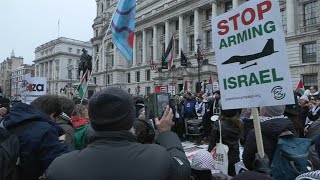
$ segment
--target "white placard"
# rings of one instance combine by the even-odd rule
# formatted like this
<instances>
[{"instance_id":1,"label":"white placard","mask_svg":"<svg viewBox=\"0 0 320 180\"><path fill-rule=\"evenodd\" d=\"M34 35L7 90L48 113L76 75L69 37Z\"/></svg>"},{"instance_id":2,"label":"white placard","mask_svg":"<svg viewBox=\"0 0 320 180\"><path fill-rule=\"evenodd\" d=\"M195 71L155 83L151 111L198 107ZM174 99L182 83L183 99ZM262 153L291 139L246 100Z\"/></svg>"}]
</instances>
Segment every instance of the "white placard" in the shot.
<instances>
[{"instance_id":1,"label":"white placard","mask_svg":"<svg viewBox=\"0 0 320 180\"><path fill-rule=\"evenodd\" d=\"M250 0L234 10L212 19L213 46L215 47L216 58L218 69L219 82L222 99L221 98L222 108L225 109L244 108L266 106L292 104L294 103L293 93L291 81L284 33L282 27L280 10L278 1L274 0Z\"/></svg>"},{"instance_id":2,"label":"white placard","mask_svg":"<svg viewBox=\"0 0 320 180\"><path fill-rule=\"evenodd\" d=\"M176 95L176 87L171 85L168 85L168 90L166 91L172 95Z\"/></svg>"},{"instance_id":3,"label":"white placard","mask_svg":"<svg viewBox=\"0 0 320 180\"><path fill-rule=\"evenodd\" d=\"M35 77L25 76L25 78L22 82L20 88L22 102L29 104L38 97L46 94L46 91L47 81L45 77Z\"/></svg>"}]
</instances>

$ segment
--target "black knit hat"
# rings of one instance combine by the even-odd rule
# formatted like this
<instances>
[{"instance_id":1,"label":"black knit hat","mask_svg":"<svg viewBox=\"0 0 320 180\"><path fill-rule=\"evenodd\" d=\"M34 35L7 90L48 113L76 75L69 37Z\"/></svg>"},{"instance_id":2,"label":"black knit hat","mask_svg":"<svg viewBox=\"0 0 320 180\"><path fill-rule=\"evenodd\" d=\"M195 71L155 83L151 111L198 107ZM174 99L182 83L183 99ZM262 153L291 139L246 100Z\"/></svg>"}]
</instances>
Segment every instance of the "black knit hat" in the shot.
<instances>
[{"instance_id":1,"label":"black knit hat","mask_svg":"<svg viewBox=\"0 0 320 180\"><path fill-rule=\"evenodd\" d=\"M221 113L223 116L228 117L232 117L236 115L238 112L240 114L241 113L241 109L230 109L228 110L222 110Z\"/></svg>"},{"instance_id":2,"label":"black knit hat","mask_svg":"<svg viewBox=\"0 0 320 180\"><path fill-rule=\"evenodd\" d=\"M2 96L0 96L0 107L10 107L10 99Z\"/></svg>"},{"instance_id":3,"label":"black knit hat","mask_svg":"<svg viewBox=\"0 0 320 180\"><path fill-rule=\"evenodd\" d=\"M88 110L89 116L91 123L93 129L97 131L113 131L128 130L132 128L135 117L135 108L133 98L125 91L119 88L113 87L107 87L107 88L97 93L92 96L89 102L89 106Z\"/></svg>"}]
</instances>

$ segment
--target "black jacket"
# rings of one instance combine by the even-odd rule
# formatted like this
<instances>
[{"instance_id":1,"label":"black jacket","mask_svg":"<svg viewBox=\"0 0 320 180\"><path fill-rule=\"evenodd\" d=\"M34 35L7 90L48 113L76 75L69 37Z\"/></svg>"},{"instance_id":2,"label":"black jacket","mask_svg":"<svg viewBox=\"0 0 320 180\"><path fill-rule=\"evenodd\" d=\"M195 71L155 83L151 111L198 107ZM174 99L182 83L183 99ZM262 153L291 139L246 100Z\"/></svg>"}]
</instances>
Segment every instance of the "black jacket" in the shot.
<instances>
[{"instance_id":1,"label":"black jacket","mask_svg":"<svg viewBox=\"0 0 320 180\"><path fill-rule=\"evenodd\" d=\"M294 133L295 135L295 129L293 124L290 119L282 118L276 118L278 119L273 119L260 123L261 125L262 136L264 148L264 150L270 161L270 165L272 162L273 156L278 142L278 138L280 134L286 131L290 131ZM252 170L253 163L255 158L255 155L257 152L256 142L254 129L252 129L248 134L244 148L243 157L243 161L246 167L250 170Z\"/></svg>"},{"instance_id":2,"label":"black jacket","mask_svg":"<svg viewBox=\"0 0 320 180\"><path fill-rule=\"evenodd\" d=\"M222 143L228 146L229 148L228 156L229 164L228 171L229 175L233 176L235 175L235 171L234 164L240 161L239 152L239 140L241 136L241 132L230 122L226 121L221 121L222 137ZM220 136L219 125L218 121L216 121L213 126L213 128L211 134L209 147L208 149L210 153L215 146L220 140Z\"/></svg>"},{"instance_id":3,"label":"black jacket","mask_svg":"<svg viewBox=\"0 0 320 180\"><path fill-rule=\"evenodd\" d=\"M161 146L154 144L149 144L149 145L137 143L134 135L128 131L120 131L116 132L96 132L96 139L81 151L74 151L58 158L51 164L43 179L50 180L86 180L90 179L97 180L136 180L154 180L177 179L190 179L190 165L182 148L181 143L176 134L169 132L161 133L158 140Z\"/></svg>"},{"instance_id":4,"label":"black jacket","mask_svg":"<svg viewBox=\"0 0 320 180\"><path fill-rule=\"evenodd\" d=\"M58 139L59 135L63 134L63 131L60 127L50 120L50 117L46 114L35 109L31 106L21 103L16 103L11 109L9 115L5 117L3 124L6 129L17 127L16 126L24 124L25 126L14 133L19 137L20 146L21 178L27 180L35 180L39 178L48 167L53 160L57 157L70 151L65 143L60 143Z\"/></svg>"}]
</instances>

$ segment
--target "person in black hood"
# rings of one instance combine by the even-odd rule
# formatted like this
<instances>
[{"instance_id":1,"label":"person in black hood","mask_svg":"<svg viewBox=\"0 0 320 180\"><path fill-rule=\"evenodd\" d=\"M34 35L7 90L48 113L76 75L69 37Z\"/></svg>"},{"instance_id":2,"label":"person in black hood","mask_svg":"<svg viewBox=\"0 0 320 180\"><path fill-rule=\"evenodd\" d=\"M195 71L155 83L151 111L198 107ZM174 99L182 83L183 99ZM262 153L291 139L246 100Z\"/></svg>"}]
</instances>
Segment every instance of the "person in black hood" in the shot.
<instances>
[{"instance_id":1,"label":"person in black hood","mask_svg":"<svg viewBox=\"0 0 320 180\"><path fill-rule=\"evenodd\" d=\"M190 179L190 165L184 152L180 141L177 135L171 131L173 114L168 105L161 120L155 119L155 124L159 133L157 140L157 144L141 144L137 142L136 138L132 132L132 127L135 119L136 113L133 99L129 94L120 88L112 87L107 88L94 94L89 101L89 116L92 127L95 131L95 139L85 148L81 151L74 151L57 158L50 166L42 179L53 180L65 180L74 179L78 180L99 179L109 179L126 180L130 179L149 180L165 180L163 179L185 180Z\"/></svg>"},{"instance_id":2,"label":"person in black hood","mask_svg":"<svg viewBox=\"0 0 320 180\"><path fill-rule=\"evenodd\" d=\"M228 175L233 176L237 175L236 174L234 164L240 161L239 152L239 141L241 136L242 128L242 124L240 120L240 116L241 110L239 109L234 109L230 110L222 110L219 118L221 122L222 143L228 146L229 147L228 158L229 162L228 171ZM219 123L220 122L216 121L213 126L212 133L211 131L210 141L208 149L210 153L219 141L220 137Z\"/></svg>"},{"instance_id":3,"label":"person in black hood","mask_svg":"<svg viewBox=\"0 0 320 180\"><path fill-rule=\"evenodd\" d=\"M269 106L265 107L260 107L260 117L262 136L264 148L265 153L269 159L269 163L271 164L278 141L279 135L286 131L290 131L296 135L295 128L291 120L284 116L283 115L285 110L285 106ZM253 165L255 158L255 154L257 153L257 149L254 128L248 134L244 148L243 155L243 161L245 165L249 170L253 170Z\"/></svg>"},{"instance_id":4,"label":"person in black hood","mask_svg":"<svg viewBox=\"0 0 320 180\"><path fill-rule=\"evenodd\" d=\"M20 164L19 168L21 179L32 180L37 180L43 173L55 158L69 151L67 145L64 143L59 141L59 136L63 136L63 130L53 122L50 120L50 116L54 117L62 111L59 111L59 106L53 107L47 109L47 113L39 110L29 105L21 103L16 103L10 110L9 115L5 117L0 126L10 131L17 127L22 126L24 127L15 129L14 133L18 136L20 144Z\"/></svg>"}]
</instances>

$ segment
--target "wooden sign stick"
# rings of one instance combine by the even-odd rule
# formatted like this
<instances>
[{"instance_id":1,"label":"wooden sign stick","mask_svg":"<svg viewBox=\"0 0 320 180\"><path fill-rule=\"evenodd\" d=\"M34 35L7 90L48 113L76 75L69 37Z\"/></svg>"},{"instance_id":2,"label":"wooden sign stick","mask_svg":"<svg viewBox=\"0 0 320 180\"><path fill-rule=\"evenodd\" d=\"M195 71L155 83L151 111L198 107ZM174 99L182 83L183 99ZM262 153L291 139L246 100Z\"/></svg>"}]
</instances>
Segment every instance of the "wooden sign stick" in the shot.
<instances>
[{"instance_id":1,"label":"wooden sign stick","mask_svg":"<svg viewBox=\"0 0 320 180\"><path fill-rule=\"evenodd\" d=\"M252 108L252 112L254 125L255 134L257 147L258 153L261 158L263 158L265 153L264 152L264 148L263 144L262 135L260 124L258 108Z\"/></svg>"}]
</instances>

